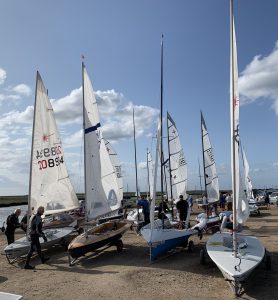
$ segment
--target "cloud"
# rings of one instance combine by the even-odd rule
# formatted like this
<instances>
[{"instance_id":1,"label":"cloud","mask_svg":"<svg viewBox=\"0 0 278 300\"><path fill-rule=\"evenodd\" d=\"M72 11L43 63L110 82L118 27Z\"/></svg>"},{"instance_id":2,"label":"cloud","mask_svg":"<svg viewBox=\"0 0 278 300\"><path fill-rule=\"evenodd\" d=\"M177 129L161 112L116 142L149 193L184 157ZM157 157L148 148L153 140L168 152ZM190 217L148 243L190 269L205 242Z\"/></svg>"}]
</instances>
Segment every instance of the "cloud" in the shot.
<instances>
[{"instance_id":1,"label":"cloud","mask_svg":"<svg viewBox=\"0 0 278 300\"><path fill-rule=\"evenodd\" d=\"M138 165L138 169L143 169L141 170L146 169L147 169L147 163L145 162L139 162Z\"/></svg>"},{"instance_id":2,"label":"cloud","mask_svg":"<svg viewBox=\"0 0 278 300\"><path fill-rule=\"evenodd\" d=\"M24 84L19 84L12 88L12 91L21 95L26 96L30 96L32 92L31 88L28 85Z\"/></svg>"},{"instance_id":3,"label":"cloud","mask_svg":"<svg viewBox=\"0 0 278 300\"><path fill-rule=\"evenodd\" d=\"M118 93L113 89L110 90L102 91L96 91L95 94L100 115L104 137L111 142L132 137L133 135L133 127L132 112L134 107L135 111L136 135L138 137L146 133L153 124L157 117L159 112L159 110L148 106L136 105L126 99L122 93ZM54 99L51 100L57 121L59 123L64 125L69 124L82 124L82 88L71 90L70 94L62 98L56 100Z\"/></svg>"},{"instance_id":4,"label":"cloud","mask_svg":"<svg viewBox=\"0 0 278 300\"><path fill-rule=\"evenodd\" d=\"M33 114L33 106L27 106L25 110L20 112L21 111L16 111L14 110L4 114L0 117L0 128L1 130L5 130L9 129L6 127L15 128L13 127L17 125L15 124L32 124Z\"/></svg>"},{"instance_id":5,"label":"cloud","mask_svg":"<svg viewBox=\"0 0 278 300\"><path fill-rule=\"evenodd\" d=\"M246 67L241 74L239 81L239 88L241 96L241 104L248 104L256 101L260 99L270 99L272 102L272 107L278 116L278 41L277 41L274 48L270 54L266 56L259 55L255 56L251 62Z\"/></svg>"},{"instance_id":6,"label":"cloud","mask_svg":"<svg viewBox=\"0 0 278 300\"><path fill-rule=\"evenodd\" d=\"M3 84L5 82L7 75L5 70L1 68L0 69L0 84Z\"/></svg>"}]
</instances>

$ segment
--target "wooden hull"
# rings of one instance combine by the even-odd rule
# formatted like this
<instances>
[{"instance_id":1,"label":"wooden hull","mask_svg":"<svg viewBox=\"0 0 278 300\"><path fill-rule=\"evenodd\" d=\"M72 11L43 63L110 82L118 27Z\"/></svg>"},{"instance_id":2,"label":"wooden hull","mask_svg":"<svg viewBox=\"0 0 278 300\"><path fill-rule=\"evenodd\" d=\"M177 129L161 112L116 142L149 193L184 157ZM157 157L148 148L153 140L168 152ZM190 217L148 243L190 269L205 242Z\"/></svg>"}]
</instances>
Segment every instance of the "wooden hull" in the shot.
<instances>
[{"instance_id":1,"label":"wooden hull","mask_svg":"<svg viewBox=\"0 0 278 300\"><path fill-rule=\"evenodd\" d=\"M85 255L86 253L94 251L104 246L116 243L122 236L126 230L127 231L131 225L124 221L110 221L103 224L97 226L83 233L75 238L70 244L68 248L68 252L72 258L77 258Z\"/></svg>"}]
</instances>

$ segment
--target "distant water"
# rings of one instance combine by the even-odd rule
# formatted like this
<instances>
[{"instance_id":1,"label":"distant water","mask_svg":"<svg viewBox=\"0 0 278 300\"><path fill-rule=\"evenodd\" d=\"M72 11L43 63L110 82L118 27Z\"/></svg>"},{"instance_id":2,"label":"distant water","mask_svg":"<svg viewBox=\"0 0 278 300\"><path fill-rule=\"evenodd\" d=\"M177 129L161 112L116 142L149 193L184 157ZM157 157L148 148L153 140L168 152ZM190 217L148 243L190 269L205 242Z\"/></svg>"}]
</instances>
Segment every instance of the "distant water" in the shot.
<instances>
[{"instance_id":1,"label":"distant water","mask_svg":"<svg viewBox=\"0 0 278 300\"><path fill-rule=\"evenodd\" d=\"M24 215L28 208L28 205L22 205L18 206L14 206L4 207L0 207L0 227L2 227L3 222L6 222L7 217L12 213L16 210L14 209L20 208L21 210L21 215L19 217L19 221L21 221L21 219Z\"/></svg>"}]
</instances>

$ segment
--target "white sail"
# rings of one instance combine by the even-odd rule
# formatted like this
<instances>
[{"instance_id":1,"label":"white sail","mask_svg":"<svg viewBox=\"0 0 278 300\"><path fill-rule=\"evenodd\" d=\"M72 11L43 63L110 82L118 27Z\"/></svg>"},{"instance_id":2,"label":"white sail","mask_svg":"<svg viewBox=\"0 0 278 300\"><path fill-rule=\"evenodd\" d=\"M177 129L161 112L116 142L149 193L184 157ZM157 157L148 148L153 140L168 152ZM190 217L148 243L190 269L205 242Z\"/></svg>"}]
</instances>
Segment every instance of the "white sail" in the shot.
<instances>
[{"instance_id":1,"label":"white sail","mask_svg":"<svg viewBox=\"0 0 278 300\"><path fill-rule=\"evenodd\" d=\"M113 173L108 176L105 176L103 179L104 181L109 183L110 187L109 187L107 196L110 207L113 210L117 209L121 206L121 202L123 199L123 179L121 170L121 166L117 154L110 143L106 140L104 140L106 149L109 155L111 163L113 167ZM111 183L115 183L114 182L116 178L117 186L115 189L115 193L111 192L112 191L111 187Z\"/></svg>"},{"instance_id":2,"label":"white sail","mask_svg":"<svg viewBox=\"0 0 278 300\"><path fill-rule=\"evenodd\" d=\"M37 71L36 96L36 100L34 110L33 139L32 152L31 175L30 180L29 203L29 212L32 207L35 211L40 206L44 206L45 210L45 215L54 214L72 210L79 207L79 203L68 175L64 156L64 152L55 120L52 106L50 102L40 74Z\"/></svg>"},{"instance_id":3,"label":"white sail","mask_svg":"<svg viewBox=\"0 0 278 300\"><path fill-rule=\"evenodd\" d=\"M111 163L108 152L105 148L105 144L102 137L102 133L96 99L94 93L91 82L83 63L83 80L84 122L84 133L85 137L84 140L85 144L84 148L85 156L84 162L85 170L85 184L86 214L87 220L95 219L99 216L107 213L111 211L106 194L108 190L103 187L104 178L102 178L113 171L113 167L110 167ZM101 165L109 166L107 168Z\"/></svg>"},{"instance_id":4,"label":"white sail","mask_svg":"<svg viewBox=\"0 0 278 300\"><path fill-rule=\"evenodd\" d=\"M232 153L231 158L232 182L233 191L233 195L236 206L237 222L242 223L246 221L249 215L249 209L248 202L247 198L239 196L239 188L240 184L239 181L240 177L239 158L239 101L238 78L237 51L236 42L236 37L235 33L234 20L233 15L232 18L231 46L232 47L231 52L230 62L231 66L230 79L230 101L231 123L231 149Z\"/></svg>"},{"instance_id":5,"label":"white sail","mask_svg":"<svg viewBox=\"0 0 278 300\"><path fill-rule=\"evenodd\" d=\"M150 151L147 151L147 161L148 173L148 177L149 193L150 193L149 198L152 199L153 199L153 194L154 174L152 157Z\"/></svg>"},{"instance_id":6,"label":"white sail","mask_svg":"<svg viewBox=\"0 0 278 300\"><path fill-rule=\"evenodd\" d=\"M182 195L186 198L187 194L186 195L187 187L187 164L184 155L182 147L180 141L178 132L175 123L167 111L167 123L169 139L169 152L171 171L170 169L172 181L173 199L178 199L179 196Z\"/></svg>"},{"instance_id":7,"label":"white sail","mask_svg":"<svg viewBox=\"0 0 278 300\"><path fill-rule=\"evenodd\" d=\"M242 146L241 148L243 160L244 172L244 177L245 187L247 199L248 201L253 198L254 198L252 189L252 184L249 173L250 168L249 165L246 155L245 151L244 150Z\"/></svg>"},{"instance_id":8,"label":"white sail","mask_svg":"<svg viewBox=\"0 0 278 300\"><path fill-rule=\"evenodd\" d=\"M214 157L213 149L210 142L209 136L205 122L202 112L201 113L201 129L202 133L203 153L204 160L205 182L208 202L211 203L215 202L219 200L219 185L215 162Z\"/></svg>"}]
</instances>

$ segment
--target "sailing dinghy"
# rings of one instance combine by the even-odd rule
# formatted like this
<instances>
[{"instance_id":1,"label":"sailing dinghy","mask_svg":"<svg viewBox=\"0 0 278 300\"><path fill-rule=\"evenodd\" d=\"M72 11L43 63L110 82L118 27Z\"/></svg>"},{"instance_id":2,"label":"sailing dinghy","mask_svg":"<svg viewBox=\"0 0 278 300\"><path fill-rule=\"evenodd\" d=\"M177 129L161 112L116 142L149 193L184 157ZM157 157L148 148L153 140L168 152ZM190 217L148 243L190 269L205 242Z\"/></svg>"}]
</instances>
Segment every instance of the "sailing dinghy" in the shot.
<instances>
[{"instance_id":1,"label":"sailing dinghy","mask_svg":"<svg viewBox=\"0 0 278 300\"><path fill-rule=\"evenodd\" d=\"M28 209L28 221L32 210L36 211L39 206L44 206L45 210L45 216L52 215L74 210L79 207L79 203L70 180L68 174L64 158L64 152L55 120L52 106L49 100L47 92L39 72L37 72L33 125L30 170L29 188ZM74 227L67 227L61 228L43 230L47 238L47 243L40 238L41 247L44 249L59 243L64 244L67 236L74 231ZM30 248L30 242L28 238L28 229L27 235L11 244L4 249L8 261L11 262L15 259L27 254Z\"/></svg>"},{"instance_id":2,"label":"sailing dinghy","mask_svg":"<svg viewBox=\"0 0 278 300\"><path fill-rule=\"evenodd\" d=\"M185 229L180 229L173 227L169 220L154 220L156 193L158 161L160 157L161 188L162 192L161 193L162 198L161 201L163 201L163 164L164 166L163 155L162 128L163 96L163 40L162 38L161 47L161 89L160 118L158 124L157 135L156 154L154 170L153 193L152 192L153 198L151 202L150 215L150 223L141 229L141 234L148 244L150 248L150 262L156 260L159 256L164 254L170 250L180 246L187 246L188 244L189 249L193 246L193 241L187 242L192 235L198 235L201 228L197 228L193 229L187 228L188 224L188 220L186 220ZM171 163L172 175L174 180L173 184L176 193L180 193L182 195L186 195L186 174L182 172L185 162L183 151L181 147L178 133L175 124L171 117L171 126L168 125L171 131L170 137L172 138L173 154ZM170 116L168 113L168 121Z\"/></svg>"},{"instance_id":3,"label":"sailing dinghy","mask_svg":"<svg viewBox=\"0 0 278 300\"><path fill-rule=\"evenodd\" d=\"M121 193L117 176L106 147L105 140L103 139L97 104L92 85L84 64L82 62L83 96L83 116L84 138L84 170L85 192L85 218L87 222L96 220L110 213L114 210L118 210L121 204ZM85 229L85 232L78 236L70 243L68 248L69 258L69 266L73 265L76 260L87 253L95 250L101 247L115 245L120 252L123 246L121 238L124 233L130 226L127 222L119 220L113 220L93 227L88 224L89 228Z\"/></svg>"},{"instance_id":4,"label":"sailing dinghy","mask_svg":"<svg viewBox=\"0 0 278 300\"><path fill-rule=\"evenodd\" d=\"M230 285L235 295L237 296L241 295L243 282L265 258L266 266L270 264L270 257L266 255L266 251L263 245L256 237L240 234L238 233L239 225L244 223L249 216L248 201L246 197L244 197L244 193L240 193L240 183L239 154L239 102L238 79L237 54L236 47L236 39L234 26L233 7L233 0L230 0L231 55L230 72L230 101L231 123L231 161L232 179L233 201L233 228L232 233L216 233L207 240L206 249L201 250L200 258L204 257L206 251L209 256L221 271L223 275Z\"/></svg>"}]
</instances>

